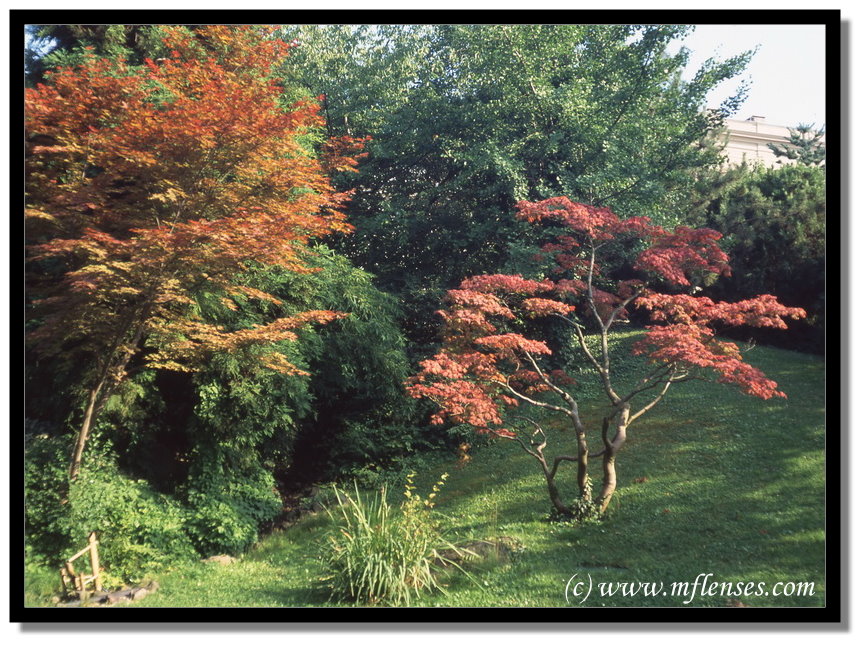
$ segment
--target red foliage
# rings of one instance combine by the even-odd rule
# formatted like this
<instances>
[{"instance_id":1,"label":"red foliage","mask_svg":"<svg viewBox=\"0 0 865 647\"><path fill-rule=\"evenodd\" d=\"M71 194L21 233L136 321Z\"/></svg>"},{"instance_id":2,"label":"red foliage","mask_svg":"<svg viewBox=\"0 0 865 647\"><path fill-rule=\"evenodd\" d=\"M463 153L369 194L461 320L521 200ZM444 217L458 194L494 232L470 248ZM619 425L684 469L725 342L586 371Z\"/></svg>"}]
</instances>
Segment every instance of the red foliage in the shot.
<instances>
[{"instance_id":1,"label":"red foliage","mask_svg":"<svg viewBox=\"0 0 865 647\"><path fill-rule=\"evenodd\" d=\"M635 304L651 311L651 320L656 321L663 321L680 324L701 325L717 322L733 326L770 327L782 329L788 328L783 318L803 319L806 315L804 309L782 306L773 295L764 295L734 303L716 302L707 297L696 297L682 294L673 295L650 292L634 300Z\"/></svg>"},{"instance_id":2,"label":"red foliage","mask_svg":"<svg viewBox=\"0 0 865 647\"><path fill-rule=\"evenodd\" d=\"M524 278L518 275L479 275L464 280L460 285L461 290L471 291L481 293L491 293L500 292L506 294L517 294L532 295L552 289L553 285L551 281L537 281Z\"/></svg>"},{"instance_id":3,"label":"red foliage","mask_svg":"<svg viewBox=\"0 0 865 647\"><path fill-rule=\"evenodd\" d=\"M571 305L558 301L542 298L529 298L522 301L522 308L532 317L546 316L555 314L566 315L573 311L575 307Z\"/></svg>"},{"instance_id":4,"label":"red foliage","mask_svg":"<svg viewBox=\"0 0 865 647\"><path fill-rule=\"evenodd\" d=\"M585 234L591 239L598 241L611 240L620 234L631 234L644 236L652 234L660 229L651 224L647 217L637 217L623 220L607 208L571 202L567 197L554 197L534 203L523 201L517 202L517 217L532 223L537 223L547 219L560 222L568 228L578 233ZM567 244L566 240L560 239L560 243ZM577 246L578 242L570 238Z\"/></svg>"},{"instance_id":5,"label":"red foliage","mask_svg":"<svg viewBox=\"0 0 865 647\"><path fill-rule=\"evenodd\" d=\"M651 310L652 321L667 322L667 326L649 326L646 336L635 345L634 352L647 355L654 360L701 368L710 368L720 375L719 381L736 384L745 393L766 399L774 396L787 397L777 387L777 383L769 379L759 370L743 362L737 344L717 340L710 324L719 323L735 326L769 327L787 329L783 316L798 320L806 315L802 308L789 308L780 304L773 295L765 295L735 303L716 302L706 297L650 293L635 300L635 305Z\"/></svg>"},{"instance_id":6,"label":"red foliage","mask_svg":"<svg viewBox=\"0 0 865 647\"><path fill-rule=\"evenodd\" d=\"M527 402L538 394L575 383L563 371L541 368L539 357L553 354L546 342L527 338L514 329L521 317L536 318L547 316L572 317L578 306L604 338L613 322L628 319L628 308L635 306L650 310L653 323L633 350L669 367L668 373L650 373L644 383L662 387L664 374L679 382L692 371L709 370L715 372L720 382L736 384L744 393L762 398L786 396L762 372L743 361L737 344L717 340L712 324L785 328L784 318L804 317L802 309L785 307L769 294L736 303L716 302L708 298L648 291L644 273L675 286L687 286L707 273L728 274L727 256L716 243L721 235L712 230L681 227L670 233L642 218L621 219L608 209L573 203L564 197L517 205L517 217L536 223L550 219L571 230L540 249L545 254L554 254L554 272L568 275L556 281L527 279L521 276L485 275L468 278L446 296L449 308L440 312L445 321L444 349L434 358L421 363L421 371L410 380L409 393L415 397L429 397L441 407L433 420L473 424L480 432L511 436L514 432L499 428L491 432L490 427L501 424L504 408ZM606 242L622 237L641 237L649 244L634 260L635 277L615 282L604 279L597 253ZM626 406L610 385L609 394L615 407ZM605 354L596 364L599 370L609 361Z\"/></svg>"},{"instance_id":7,"label":"red foliage","mask_svg":"<svg viewBox=\"0 0 865 647\"><path fill-rule=\"evenodd\" d=\"M722 235L718 232L707 228L695 229L679 226L674 233L656 232L651 247L639 255L634 268L654 272L673 284L686 286L692 283L689 277L699 272L710 272L726 276L730 274L727 254L720 249L716 242Z\"/></svg>"}]
</instances>

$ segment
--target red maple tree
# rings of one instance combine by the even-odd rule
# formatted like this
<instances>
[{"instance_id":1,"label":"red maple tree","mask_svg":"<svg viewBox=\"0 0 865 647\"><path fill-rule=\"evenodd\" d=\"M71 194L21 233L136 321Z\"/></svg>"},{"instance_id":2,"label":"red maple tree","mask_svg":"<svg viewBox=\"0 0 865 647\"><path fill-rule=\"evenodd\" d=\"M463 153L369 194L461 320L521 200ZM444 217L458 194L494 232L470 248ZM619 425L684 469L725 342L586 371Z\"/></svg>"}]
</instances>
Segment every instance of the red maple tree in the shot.
<instances>
[{"instance_id":1,"label":"red maple tree","mask_svg":"<svg viewBox=\"0 0 865 647\"><path fill-rule=\"evenodd\" d=\"M470 277L445 296L443 347L434 357L421 362L421 371L409 381L408 392L416 398L429 398L440 407L432 422L467 424L479 431L513 439L540 463L554 509L561 514L575 514L562 500L554 479L562 462L575 462L581 501L592 502L588 472L589 458L603 459L603 485L593 504L604 513L616 488L616 456L626 440L629 426L654 407L675 383L714 375L718 381L734 384L745 393L765 399L786 396L759 370L743 361L738 345L716 338L717 324L787 328L783 317L804 318L803 309L784 307L770 294L731 304L676 291L696 292L709 275L728 275L727 254L716 244L721 235L713 230L678 227L671 233L641 217L622 219L608 209L575 203L562 196L534 203L518 202L518 218L561 231L554 241L543 246L536 260L551 259L551 279L535 280L516 275L485 275ZM575 381L553 365L551 344L520 333L527 321L542 317L555 317L573 328L581 353L597 377L610 405L599 427L600 449L592 453L577 397L568 389ZM632 385L620 384L611 368L610 329L618 322L625 322L632 307L649 310L651 323L643 336L633 347L633 352L648 357L645 373ZM521 414L534 407L567 417L575 433L575 453L546 457L547 436L540 422ZM633 254L633 277L615 281L605 278L600 265L604 251L643 248ZM518 412L506 422L508 408Z\"/></svg>"},{"instance_id":2,"label":"red maple tree","mask_svg":"<svg viewBox=\"0 0 865 647\"><path fill-rule=\"evenodd\" d=\"M69 472L75 479L90 427L112 393L126 379L130 360L137 355L146 366L175 370L195 370L212 352L246 350L272 370L295 374L300 371L272 348L275 341L295 339L297 328L312 323L325 323L343 315L328 311L306 312L247 329L231 331L202 319L195 296L204 290L220 295L225 306L233 309L236 296L280 303L274 296L247 286L239 278L253 263L309 273L309 240L350 229L340 208L348 196L334 191L327 173L352 169L356 164L359 140L328 141L318 159L304 140L323 125L315 101L301 101L287 108L273 72L293 46L272 37L272 29L249 26L205 26L195 32L166 26L169 57L135 67L121 60L86 56L81 64L50 72L48 83L26 91L26 219L30 241L29 260L41 270L31 274L28 289L35 298L33 346L40 355L75 357L88 364L85 407Z\"/></svg>"}]
</instances>

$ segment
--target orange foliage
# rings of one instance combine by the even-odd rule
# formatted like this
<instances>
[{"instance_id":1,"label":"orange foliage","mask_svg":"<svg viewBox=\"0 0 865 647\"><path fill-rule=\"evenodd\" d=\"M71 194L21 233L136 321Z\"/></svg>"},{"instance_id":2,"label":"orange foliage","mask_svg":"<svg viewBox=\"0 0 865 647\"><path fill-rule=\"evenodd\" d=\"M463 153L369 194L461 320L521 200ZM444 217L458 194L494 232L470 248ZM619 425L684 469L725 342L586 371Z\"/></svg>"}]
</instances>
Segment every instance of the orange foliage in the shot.
<instances>
[{"instance_id":1,"label":"orange foliage","mask_svg":"<svg viewBox=\"0 0 865 647\"><path fill-rule=\"evenodd\" d=\"M276 265L298 272L312 271L304 257L313 238L352 230L340 208L349 196L335 192L326 173L353 168L362 141L346 140L325 144L324 163L303 146L300 137L323 126L316 102L300 101L287 110L281 106L281 89L273 80L274 68L293 46L269 37L269 30L250 26L206 26L194 36L184 29L165 27L171 56L134 68L123 61L88 56L80 66L62 68L49 75L49 83L26 91L27 169L27 220L34 243L30 249L31 260L62 259L68 269L62 277L31 284L43 324L32 335L41 353L54 354L74 349L91 353L100 372L111 371L121 380L125 362L139 340L146 339L152 366L192 371L209 351L255 347L294 337L293 330L310 322L327 323L338 313L310 313L231 333L200 319L193 295L203 289L223 295L227 308L235 294L277 304L278 298L237 283L239 274L253 264ZM262 365L286 373L299 372L283 358L263 350Z\"/></svg>"}]
</instances>

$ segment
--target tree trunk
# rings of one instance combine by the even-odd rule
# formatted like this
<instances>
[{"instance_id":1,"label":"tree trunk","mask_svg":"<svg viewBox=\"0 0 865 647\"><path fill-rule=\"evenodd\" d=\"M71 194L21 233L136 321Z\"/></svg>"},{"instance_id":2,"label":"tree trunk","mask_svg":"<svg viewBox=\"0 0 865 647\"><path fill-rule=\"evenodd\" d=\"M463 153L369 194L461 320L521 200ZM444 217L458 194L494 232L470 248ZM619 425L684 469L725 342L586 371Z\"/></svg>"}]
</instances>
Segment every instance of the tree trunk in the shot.
<instances>
[{"instance_id":1,"label":"tree trunk","mask_svg":"<svg viewBox=\"0 0 865 647\"><path fill-rule=\"evenodd\" d=\"M604 437L605 449L603 456L603 483L601 492L595 500L599 507L599 512L604 514L617 487L617 477L615 465L616 455L625 441L629 416L629 407L626 406L615 414L614 420L616 432L612 440L608 441L606 435L606 430L607 421L605 421Z\"/></svg>"},{"instance_id":2,"label":"tree trunk","mask_svg":"<svg viewBox=\"0 0 865 647\"><path fill-rule=\"evenodd\" d=\"M617 478L615 466L616 450L613 448L608 448L603 455L603 485L602 490L595 502L599 505L599 513L605 513L617 485Z\"/></svg>"},{"instance_id":3,"label":"tree trunk","mask_svg":"<svg viewBox=\"0 0 865 647\"><path fill-rule=\"evenodd\" d=\"M83 422L79 430L77 437L74 451L71 462L69 474L71 480L75 480L78 476L83 452L97 408L97 403L100 398L100 392L102 388L102 382L91 391Z\"/></svg>"},{"instance_id":4,"label":"tree trunk","mask_svg":"<svg viewBox=\"0 0 865 647\"><path fill-rule=\"evenodd\" d=\"M579 457L577 474L578 488L580 495L583 500L589 500L591 494L588 485L588 472L589 452L585 432L581 431L578 434L578 453Z\"/></svg>"},{"instance_id":5,"label":"tree trunk","mask_svg":"<svg viewBox=\"0 0 865 647\"><path fill-rule=\"evenodd\" d=\"M553 475L547 470L544 471L547 483L549 495L554 508L558 513L567 515L571 513L570 509L561 501L560 495L558 489L555 484Z\"/></svg>"},{"instance_id":6,"label":"tree trunk","mask_svg":"<svg viewBox=\"0 0 865 647\"><path fill-rule=\"evenodd\" d=\"M133 353L137 348L142 336L152 302L148 300L138 313L139 320L132 335L132 341L127 349L123 351L114 364L107 363L96 386L90 392L90 397L87 403L87 408L84 412L84 419L78 432L78 437L75 442L75 450L72 455L72 462L69 467L69 479L75 481L81 469L81 458L94 420L119 384ZM121 332L109 354L109 362L123 336ZM135 319L131 318L125 323L128 324ZM153 289L148 299L152 299Z\"/></svg>"}]
</instances>

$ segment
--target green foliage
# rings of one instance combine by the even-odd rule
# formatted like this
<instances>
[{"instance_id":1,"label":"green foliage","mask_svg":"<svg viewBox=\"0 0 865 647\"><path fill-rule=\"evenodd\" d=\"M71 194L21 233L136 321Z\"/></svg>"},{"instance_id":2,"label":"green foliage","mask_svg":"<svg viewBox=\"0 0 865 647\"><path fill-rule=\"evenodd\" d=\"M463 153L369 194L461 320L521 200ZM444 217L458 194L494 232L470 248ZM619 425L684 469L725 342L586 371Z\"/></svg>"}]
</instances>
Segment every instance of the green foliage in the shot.
<instances>
[{"instance_id":1,"label":"green foliage","mask_svg":"<svg viewBox=\"0 0 865 647\"><path fill-rule=\"evenodd\" d=\"M340 251L376 275L379 284L405 302L405 329L414 344L427 344L434 338L441 291L469 275L500 271L513 245L530 234L512 218L515 202L567 194L580 201L608 206L623 216L648 216L665 226L675 223L684 213L694 170L718 160L717 149L707 138L744 96L738 91L718 114L702 110L706 94L721 82L742 72L751 54L747 53L724 61L707 60L691 82L681 78L690 54L685 50L668 55L669 44L689 31L682 25L455 25L303 26L286 28L286 38L300 41L285 70L286 82L313 95L325 94L328 128L335 134L372 135L368 157L343 184L357 190L348 209L357 232L338 242Z\"/></svg>"},{"instance_id":2,"label":"green foliage","mask_svg":"<svg viewBox=\"0 0 865 647\"><path fill-rule=\"evenodd\" d=\"M816 166L791 165L769 168L743 165L730 170L706 172L701 179L701 189L695 197L695 206L689 218L692 224L716 229L725 235L721 241L731 258L732 276L720 279L706 291L708 295L730 301L758 294L773 294L786 305L805 308L808 318L805 322L792 322L790 331L779 334L769 331L754 331L754 337L759 341L792 347L809 352L822 352L825 324L826 194L825 169Z\"/></svg>"},{"instance_id":3,"label":"green foliage","mask_svg":"<svg viewBox=\"0 0 865 647\"><path fill-rule=\"evenodd\" d=\"M259 465L253 452L246 452L206 449L196 455L185 492L185 500L189 510L187 530L196 548L204 555L227 553L236 554L247 550L258 538L259 530L264 523L273 519L282 509L282 500L276 488L272 473Z\"/></svg>"},{"instance_id":4,"label":"green foliage","mask_svg":"<svg viewBox=\"0 0 865 647\"><path fill-rule=\"evenodd\" d=\"M28 549L28 557L44 563L57 564L60 555L70 547L68 529L69 507L63 504L66 490L68 486L67 465L71 440L67 437L51 437L45 433L25 437L24 487L25 491L25 533Z\"/></svg>"},{"instance_id":5,"label":"green foliage","mask_svg":"<svg viewBox=\"0 0 865 647\"><path fill-rule=\"evenodd\" d=\"M53 598L58 592L59 582L58 569L47 566L40 562L30 559L29 555L25 558L24 567L25 588L24 593L24 607L30 607L49 606Z\"/></svg>"},{"instance_id":6,"label":"green foliage","mask_svg":"<svg viewBox=\"0 0 865 647\"><path fill-rule=\"evenodd\" d=\"M398 324L401 312L396 300L375 287L370 274L353 266L346 258L323 247L317 247L315 263L322 269L313 274L293 279L283 287L283 296L302 302L304 308L318 308L346 312L348 316L300 339L300 347L310 372L309 390L312 401L312 411L304 417L302 431L295 446L296 475L316 479L338 478L353 466L390 460L410 454L421 442L416 423L416 405L405 393L403 384L410 371L404 340Z\"/></svg>"},{"instance_id":7,"label":"green foliage","mask_svg":"<svg viewBox=\"0 0 865 647\"><path fill-rule=\"evenodd\" d=\"M170 54L163 43L164 33L160 25L115 25L28 25L29 42L25 50L25 67L28 83L33 84L44 81L45 71L57 67L78 64L89 48L99 56L124 59L133 64L142 64L145 58L156 59Z\"/></svg>"},{"instance_id":8,"label":"green foliage","mask_svg":"<svg viewBox=\"0 0 865 647\"><path fill-rule=\"evenodd\" d=\"M153 491L146 481L130 479L117 470L116 457L92 443L78 479L70 483L68 497L68 545L79 548L84 545L90 532L97 531L99 540L101 563L110 574L127 582L137 582L146 574L159 569L164 569L198 557L186 532L187 521L184 509L172 498Z\"/></svg>"},{"instance_id":9,"label":"green foliage","mask_svg":"<svg viewBox=\"0 0 865 647\"><path fill-rule=\"evenodd\" d=\"M436 573L442 570L443 561L438 551L453 547L444 539L432 513L435 498L447 477L445 473L424 499L419 496L413 482L414 474L408 474L404 492L406 499L399 507L388 503L386 486L372 497L362 496L356 484L354 495L343 491L335 492L341 504L337 509L328 508L328 515L339 524L336 532L330 534L321 558L328 573L327 580L334 598L352 600L367 604L382 604L394 606L406 606L424 591L443 590L436 580Z\"/></svg>"},{"instance_id":10,"label":"green foliage","mask_svg":"<svg viewBox=\"0 0 865 647\"><path fill-rule=\"evenodd\" d=\"M252 355L216 353L199 373L139 370L110 397L93 433L110 439L120 471L95 470L97 482L117 482L113 499L93 502L89 491L76 495L83 505L94 509L82 517L86 521L101 510L149 505L150 488L174 497L169 510L188 505L188 532L196 548L205 554L243 552L257 540L260 528L282 510L274 475L282 477L297 462L292 474L301 480L343 475L358 465L376 465L410 454L421 442L418 429L412 423L414 405L401 388L409 370L395 300L375 289L368 274L351 266L346 259L322 247L318 249L319 272L300 276L267 267L250 268L245 283L251 287L278 294L285 302L280 306L235 294L227 306L224 295L205 292L197 294L197 314L232 331L309 309L332 309L350 313L348 317L316 331L301 331L299 340L280 342L278 350L309 375L288 376L263 369ZM28 539L35 553L53 558L69 544L68 508L59 504L66 486L65 468L70 450L68 437L50 438L64 427L62 420L34 421L34 429L44 436L27 445ZM129 574L157 558L149 534L128 540L137 556L123 570ZM48 375L62 383L70 373L54 375L46 366L33 376L34 384ZM35 401L30 410L47 414Z\"/></svg>"},{"instance_id":11,"label":"green foliage","mask_svg":"<svg viewBox=\"0 0 865 647\"><path fill-rule=\"evenodd\" d=\"M815 130L813 124L800 124L794 129L789 129L788 143L779 145L769 142L768 147L778 157L785 157L805 166L818 166L825 162L826 154L825 144L823 138L825 131L825 126Z\"/></svg>"},{"instance_id":12,"label":"green foliage","mask_svg":"<svg viewBox=\"0 0 865 647\"><path fill-rule=\"evenodd\" d=\"M570 507L573 512L573 517L563 519L567 522L581 524L596 522L600 522L603 515L599 506L594 500L592 496L593 483L591 477L588 477L586 485L586 497L579 496L574 498ZM553 518L559 516L553 507L551 514Z\"/></svg>"},{"instance_id":13,"label":"green foliage","mask_svg":"<svg viewBox=\"0 0 865 647\"><path fill-rule=\"evenodd\" d=\"M87 454L88 462L76 481L68 483L67 465L71 438L64 436L55 438L43 434L27 438L25 466L25 514L28 557L32 562L55 568L85 545L90 532L97 531L100 544L100 559L107 576L118 583L137 582L146 572L168 568L197 556L186 533L186 518L183 508L175 499L157 493L143 480L130 478L118 470L115 455L101 443L95 442Z\"/></svg>"}]
</instances>

